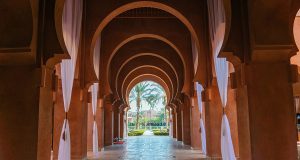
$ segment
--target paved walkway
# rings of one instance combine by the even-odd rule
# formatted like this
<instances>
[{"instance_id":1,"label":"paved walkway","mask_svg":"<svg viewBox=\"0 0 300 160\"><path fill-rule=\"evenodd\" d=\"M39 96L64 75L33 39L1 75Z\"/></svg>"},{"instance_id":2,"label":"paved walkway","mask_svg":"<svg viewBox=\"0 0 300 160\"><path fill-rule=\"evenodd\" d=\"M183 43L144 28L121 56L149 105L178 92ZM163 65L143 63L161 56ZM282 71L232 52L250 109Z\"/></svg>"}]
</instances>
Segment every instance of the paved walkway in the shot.
<instances>
[{"instance_id":1,"label":"paved walkway","mask_svg":"<svg viewBox=\"0 0 300 160\"><path fill-rule=\"evenodd\" d=\"M145 136L153 136L154 135L152 131L148 130L147 130L142 134Z\"/></svg>"},{"instance_id":2,"label":"paved walkway","mask_svg":"<svg viewBox=\"0 0 300 160\"><path fill-rule=\"evenodd\" d=\"M175 141L168 136L140 136L136 137L129 137L126 143L122 145L114 145L104 148L104 151L99 152L99 155L93 157L89 153L89 160L194 160L205 159L203 155L197 150L191 150L189 146L184 145L180 142Z\"/></svg>"}]
</instances>

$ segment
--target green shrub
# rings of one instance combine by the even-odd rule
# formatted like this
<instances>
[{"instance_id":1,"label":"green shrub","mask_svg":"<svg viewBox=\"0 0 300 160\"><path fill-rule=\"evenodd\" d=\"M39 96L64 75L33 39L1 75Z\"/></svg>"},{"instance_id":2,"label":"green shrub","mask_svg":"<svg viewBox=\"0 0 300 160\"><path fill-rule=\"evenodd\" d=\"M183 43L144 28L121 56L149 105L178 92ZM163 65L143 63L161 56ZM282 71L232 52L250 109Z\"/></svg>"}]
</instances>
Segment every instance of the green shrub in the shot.
<instances>
[{"instance_id":1,"label":"green shrub","mask_svg":"<svg viewBox=\"0 0 300 160\"><path fill-rule=\"evenodd\" d=\"M167 136L170 134L166 131L168 130L164 130L160 131L153 131L154 135L157 136Z\"/></svg>"},{"instance_id":2,"label":"green shrub","mask_svg":"<svg viewBox=\"0 0 300 160\"><path fill-rule=\"evenodd\" d=\"M128 134L128 136L139 136L144 135L142 134L146 131L144 130L131 130Z\"/></svg>"},{"instance_id":3,"label":"green shrub","mask_svg":"<svg viewBox=\"0 0 300 160\"><path fill-rule=\"evenodd\" d=\"M153 133L154 132L160 131L160 129L152 129Z\"/></svg>"}]
</instances>

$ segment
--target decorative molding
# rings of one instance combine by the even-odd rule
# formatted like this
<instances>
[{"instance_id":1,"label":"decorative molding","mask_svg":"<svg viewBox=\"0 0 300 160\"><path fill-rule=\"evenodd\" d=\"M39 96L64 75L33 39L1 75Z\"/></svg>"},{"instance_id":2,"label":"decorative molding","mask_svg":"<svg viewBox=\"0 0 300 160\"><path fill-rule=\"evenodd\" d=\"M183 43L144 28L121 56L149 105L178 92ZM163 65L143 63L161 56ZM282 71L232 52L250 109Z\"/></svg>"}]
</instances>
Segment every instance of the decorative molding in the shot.
<instances>
[{"instance_id":1,"label":"decorative molding","mask_svg":"<svg viewBox=\"0 0 300 160\"><path fill-rule=\"evenodd\" d=\"M169 13L159 9L147 7L141 7L143 8L138 8L129 10L123 13L116 17L117 18L176 18L176 17Z\"/></svg>"},{"instance_id":2,"label":"decorative molding","mask_svg":"<svg viewBox=\"0 0 300 160\"><path fill-rule=\"evenodd\" d=\"M4 53L30 53L31 52L31 48L29 47L23 47L19 48L0 48L0 55Z\"/></svg>"},{"instance_id":3,"label":"decorative molding","mask_svg":"<svg viewBox=\"0 0 300 160\"><path fill-rule=\"evenodd\" d=\"M251 59L253 61L259 62L262 61L267 62L286 61L290 61L290 58L295 55L296 55L297 49L298 48L294 45L256 45L252 48Z\"/></svg>"}]
</instances>

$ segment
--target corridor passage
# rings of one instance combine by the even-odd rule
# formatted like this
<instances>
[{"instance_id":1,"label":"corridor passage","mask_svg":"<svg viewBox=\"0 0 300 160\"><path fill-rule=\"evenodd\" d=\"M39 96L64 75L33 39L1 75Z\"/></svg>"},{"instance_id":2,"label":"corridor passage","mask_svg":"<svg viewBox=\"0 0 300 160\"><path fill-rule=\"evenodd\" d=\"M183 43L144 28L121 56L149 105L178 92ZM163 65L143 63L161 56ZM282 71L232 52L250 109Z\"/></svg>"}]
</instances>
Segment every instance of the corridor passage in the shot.
<instances>
[{"instance_id":1,"label":"corridor passage","mask_svg":"<svg viewBox=\"0 0 300 160\"><path fill-rule=\"evenodd\" d=\"M137 137L130 137L126 139L126 143L122 145L114 145L104 148L104 151L101 152L100 151L96 158L89 154L89 160L193 160L206 159L204 155L203 156L199 150L194 150L190 149L190 146L183 145L181 142L178 142L167 136L139 136Z\"/></svg>"}]
</instances>

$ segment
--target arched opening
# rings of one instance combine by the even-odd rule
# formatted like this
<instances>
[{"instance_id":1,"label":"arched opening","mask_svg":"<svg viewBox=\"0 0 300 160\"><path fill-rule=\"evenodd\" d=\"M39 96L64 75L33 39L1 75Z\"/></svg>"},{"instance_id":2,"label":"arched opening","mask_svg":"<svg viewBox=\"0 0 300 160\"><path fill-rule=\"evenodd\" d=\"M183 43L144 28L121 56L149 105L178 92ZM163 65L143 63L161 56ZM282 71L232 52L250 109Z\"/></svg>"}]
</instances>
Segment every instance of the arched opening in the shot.
<instances>
[{"instance_id":1,"label":"arched opening","mask_svg":"<svg viewBox=\"0 0 300 160\"><path fill-rule=\"evenodd\" d=\"M165 89L159 84L155 82L151 81L143 81L136 84L131 90L129 94L129 108L127 112L127 118L128 136L157 135L155 136L165 135L169 135L169 112L166 107L167 101L167 97Z\"/></svg>"}]
</instances>

